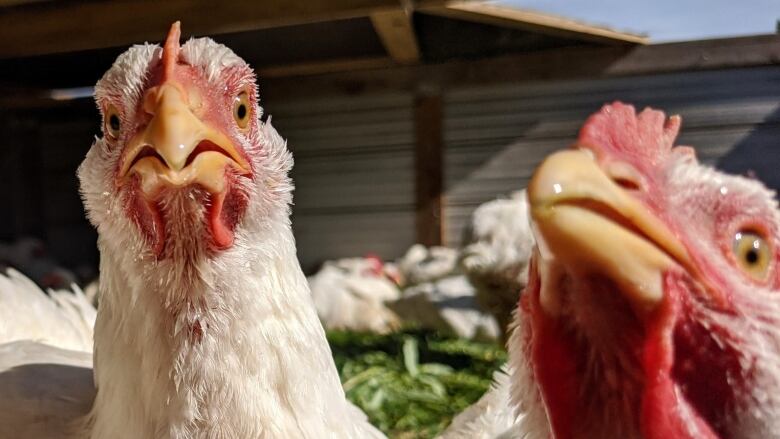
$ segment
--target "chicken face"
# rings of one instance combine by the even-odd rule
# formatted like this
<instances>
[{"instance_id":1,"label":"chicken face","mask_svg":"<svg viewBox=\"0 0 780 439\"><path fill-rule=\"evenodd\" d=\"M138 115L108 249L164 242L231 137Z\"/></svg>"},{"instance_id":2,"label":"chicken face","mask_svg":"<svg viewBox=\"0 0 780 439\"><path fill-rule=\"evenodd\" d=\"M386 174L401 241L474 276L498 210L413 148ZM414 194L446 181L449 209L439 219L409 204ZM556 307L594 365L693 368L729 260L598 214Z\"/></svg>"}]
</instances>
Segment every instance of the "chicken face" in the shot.
<instances>
[{"instance_id":1,"label":"chicken face","mask_svg":"<svg viewBox=\"0 0 780 439\"><path fill-rule=\"evenodd\" d=\"M538 246L532 262L530 284L521 302L521 327L513 341L526 360L518 360L520 374L534 382L538 393L531 392L521 402L527 409L540 402L555 438L739 438L776 437L780 426L780 279L777 267L780 219L773 194L756 181L724 174L697 163L691 147L672 148L681 120L650 109L636 115L632 107L616 103L589 118L574 149L553 154L537 170L527 191Z\"/></svg>"},{"instance_id":2,"label":"chicken face","mask_svg":"<svg viewBox=\"0 0 780 439\"><path fill-rule=\"evenodd\" d=\"M179 22L172 26L163 48L153 45L135 46L124 53L96 85L95 97L103 118L103 137L97 140L80 170L82 190L91 220L100 228L114 228L120 235L125 228L132 228L143 243L139 250L161 259L170 258L183 248L203 250L202 254L215 254L232 247L249 211L258 219L271 210L286 212L290 186L287 176L290 159L283 142L272 128L259 120L261 110L257 104L255 77L250 67L228 49L206 38L191 40L181 47ZM271 204L285 205L280 209L271 209Z\"/></svg>"}]
</instances>

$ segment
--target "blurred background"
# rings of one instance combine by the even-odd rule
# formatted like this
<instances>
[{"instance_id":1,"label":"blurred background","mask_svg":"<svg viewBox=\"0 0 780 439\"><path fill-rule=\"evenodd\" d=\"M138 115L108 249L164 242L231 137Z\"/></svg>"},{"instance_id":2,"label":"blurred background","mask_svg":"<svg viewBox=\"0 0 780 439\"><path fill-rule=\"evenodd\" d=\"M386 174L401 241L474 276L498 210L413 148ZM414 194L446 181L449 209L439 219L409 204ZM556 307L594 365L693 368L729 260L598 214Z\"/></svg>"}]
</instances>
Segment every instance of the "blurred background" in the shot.
<instances>
[{"instance_id":1,"label":"blurred background","mask_svg":"<svg viewBox=\"0 0 780 439\"><path fill-rule=\"evenodd\" d=\"M780 4L775 0L659 0L649 1L521 0L456 2L437 0L283 0L207 2L176 0L163 2L0 0L0 265L15 266L44 287L85 286L97 276L96 233L84 217L75 171L99 130L99 115L91 98L92 86L130 44L161 41L173 21L182 20L183 38L209 36L231 48L257 70L264 113L288 141L295 158L293 224L300 262L310 279L322 320L332 330L331 339L347 390L382 428L400 437L428 437L449 422L449 417L480 396L506 355L500 346L509 309L515 304L528 256L521 252L499 263L503 248L531 244L525 228L518 226L508 242L479 234L478 206L500 199L481 211L487 218L505 208L520 222L525 221L518 202L504 208L499 203L523 198L511 193L523 189L535 166L550 152L570 145L586 116L613 99L683 115L682 144L695 145L700 160L734 173L755 176L774 189L780 188ZM425 372L446 384L421 396L378 394L383 385L419 390ZM451 368L447 379L441 369L416 367L427 362ZM409 400L426 406L409 419ZM364 374L381 364L385 375ZM350 330L386 334L357 337Z\"/></svg>"}]
</instances>

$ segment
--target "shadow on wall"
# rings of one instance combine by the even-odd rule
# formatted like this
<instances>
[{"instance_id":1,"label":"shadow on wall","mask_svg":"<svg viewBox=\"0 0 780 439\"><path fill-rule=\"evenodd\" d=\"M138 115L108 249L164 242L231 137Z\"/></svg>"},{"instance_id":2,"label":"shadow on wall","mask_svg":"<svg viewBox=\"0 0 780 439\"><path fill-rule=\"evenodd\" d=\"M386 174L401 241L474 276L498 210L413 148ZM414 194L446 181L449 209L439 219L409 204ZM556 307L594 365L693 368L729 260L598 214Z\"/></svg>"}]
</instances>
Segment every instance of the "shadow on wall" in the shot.
<instances>
[{"instance_id":1,"label":"shadow on wall","mask_svg":"<svg viewBox=\"0 0 780 439\"><path fill-rule=\"evenodd\" d=\"M768 116L761 124L757 124L752 132L739 142L727 153L717 161L716 167L732 174L746 175L756 178L776 192L780 192L780 147L780 104L777 109Z\"/></svg>"}]
</instances>

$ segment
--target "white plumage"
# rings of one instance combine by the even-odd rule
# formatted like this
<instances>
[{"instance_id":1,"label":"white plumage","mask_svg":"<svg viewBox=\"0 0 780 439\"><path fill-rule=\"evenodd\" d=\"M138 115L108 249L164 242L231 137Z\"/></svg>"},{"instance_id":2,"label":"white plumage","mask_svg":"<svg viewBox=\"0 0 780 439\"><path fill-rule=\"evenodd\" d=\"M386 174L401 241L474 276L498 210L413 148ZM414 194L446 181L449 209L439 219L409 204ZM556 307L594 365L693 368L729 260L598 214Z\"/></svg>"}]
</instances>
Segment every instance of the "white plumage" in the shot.
<instances>
[{"instance_id":1,"label":"white plumage","mask_svg":"<svg viewBox=\"0 0 780 439\"><path fill-rule=\"evenodd\" d=\"M447 430L440 435L437 439L515 439L520 437L520 428L519 417L515 414L510 402L510 374L505 368L493 374L493 383L480 400L470 406L454 418Z\"/></svg>"},{"instance_id":2,"label":"white plumage","mask_svg":"<svg viewBox=\"0 0 780 439\"><path fill-rule=\"evenodd\" d=\"M288 175L293 162L284 142L269 123L257 121L257 139L238 136L258 177L243 188L249 193L246 214L236 229L232 247L207 257L204 248L192 239L203 234L202 192L196 187L181 188L161 201L165 214L184 219L182 224L169 224L170 248L192 250L163 260L150 253L137 225L125 214L126 201L115 193L114 171L122 150L98 137L79 170L82 192L91 222L98 228L101 258L100 305L95 326L94 385L83 377L67 386L69 373L83 371L88 361L85 355L32 343L0 346L0 383L7 392L0 392L0 423L4 437L25 438L67 437L90 438L370 438L382 436L355 407L347 402L305 279L298 264L289 219L292 185ZM110 99L127 113L137 108L149 70L160 64L162 50L149 44L128 49L96 86L96 98L102 104ZM202 71L214 90L222 90L222 72L249 70L236 55L209 39L195 39L182 46L180 61ZM67 402L69 421L58 410L58 402ZM2 301L2 309L14 314L16 303ZM241 82L253 77L230 77ZM46 362L45 371L34 366ZM23 387L33 381L40 386ZM88 415L79 411L90 406Z\"/></svg>"},{"instance_id":3,"label":"white plumage","mask_svg":"<svg viewBox=\"0 0 780 439\"><path fill-rule=\"evenodd\" d=\"M529 220L526 193L525 190L513 193L509 199L497 199L480 205L471 216L469 241L463 248L460 261L463 269L476 289L478 302L482 308L494 315L498 321L503 333L509 327L512 311L516 308L520 293L526 285L528 278L528 266L534 244L534 240Z\"/></svg>"},{"instance_id":4,"label":"white plumage","mask_svg":"<svg viewBox=\"0 0 780 439\"><path fill-rule=\"evenodd\" d=\"M92 335L96 312L81 290L74 284L72 291L58 290L50 290L48 295L28 278L14 269L8 268L6 275L0 274L0 338L0 343L4 343L23 340L35 341L64 349L89 352L92 350L93 339Z\"/></svg>"},{"instance_id":5,"label":"white plumage","mask_svg":"<svg viewBox=\"0 0 780 439\"><path fill-rule=\"evenodd\" d=\"M420 244L414 244L399 260L397 265L402 277L403 283L406 287L434 281L450 276L457 270L458 251L455 249L437 246L427 247Z\"/></svg>"},{"instance_id":6,"label":"white plumage","mask_svg":"<svg viewBox=\"0 0 780 439\"><path fill-rule=\"evenodd\" d=\"M399 299L401 293L397 285L385 275L381 262L375 258L348 258L324 263L320 270L308 279L317 313L327 329L347 329L385 333L397 328L401 324L398 316L384 304Z\"/></svg>"}]
</instances>

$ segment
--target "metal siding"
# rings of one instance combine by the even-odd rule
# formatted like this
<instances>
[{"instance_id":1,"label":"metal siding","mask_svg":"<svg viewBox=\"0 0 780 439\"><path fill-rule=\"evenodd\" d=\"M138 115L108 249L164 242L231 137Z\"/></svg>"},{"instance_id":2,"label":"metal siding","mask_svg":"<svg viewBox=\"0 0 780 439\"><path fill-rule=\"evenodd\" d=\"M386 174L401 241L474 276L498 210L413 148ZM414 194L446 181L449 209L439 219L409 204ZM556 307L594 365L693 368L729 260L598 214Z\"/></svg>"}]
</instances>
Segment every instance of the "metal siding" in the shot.
<instances>
[{"instance_id":1,"label":"metal siding","mask_svg":"<svg viewBox=\"0 0 780 439\"><path fill-rule=\"evenodd\" d=\"M550 152L567 146L575 139L579 128L588 115L598 110L604 103L619 100L634 104L638 109L648 105L683 117L683 127L678 143L694 145L701 161L712 165L750 135L750 144L761 143L770 148L780 137L780 67L768 67L592 80L563 81L480 87L450 91L445 97L445 181L446 201L445 220L447 245L458 245L469 216L479 204L524 187L536 165Z\"/></svg>"},{"instance_id":2,"label":"metal siding","mask_svg":"<svg viewBox=\"0 0 780 439\"><path fill-rule=\"evenodd\" d=\"M295 183L293 214L293 230L297 240L299 260L306 271L314 270L325 259L361 255L371 252L385 258L399 257L414 241L414 156L413 101L411 95L393 95L326 99L290 102L278 105L271 104L267 109L274 125L287 140L295 160L292 176Z\"/></svg>"}]
</instances>

